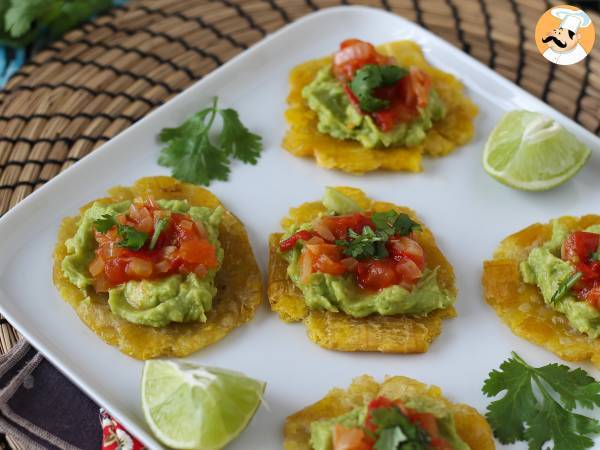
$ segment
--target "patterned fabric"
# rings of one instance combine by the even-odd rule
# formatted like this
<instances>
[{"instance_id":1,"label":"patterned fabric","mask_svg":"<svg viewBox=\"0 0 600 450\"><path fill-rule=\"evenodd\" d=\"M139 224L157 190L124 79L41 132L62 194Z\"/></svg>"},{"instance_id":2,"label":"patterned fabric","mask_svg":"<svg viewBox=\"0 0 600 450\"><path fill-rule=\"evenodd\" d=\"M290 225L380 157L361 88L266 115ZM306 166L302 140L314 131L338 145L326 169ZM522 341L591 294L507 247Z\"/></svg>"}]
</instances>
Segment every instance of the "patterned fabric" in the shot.
<instances>
[{"instance_id":1,"label":"patterned fabric","mask_svg":"<svg viewBox=\"0 0 600 450\"><path fill-rule=\"evenodd\" d=\"M111 416L104 408L100 408L100 421L102 429L102 450L143 450L147 448L134 437L115 420Z\"/></svg>"},{"instance_id":2,"label":"patterned fabric","mask_svg":"<svg viewBox=\"0 0 600 450\"><path fill-rule=\"evenodd\" d=\"M42 37L31 45L26 48L17 48L17 49L4 46L0 46L0 89L4 87L10 78L20 69L30 56L43 47L48 43L48 37ZM128 0L113 0L113 5L118 6L124 4Z\"/></svg>"}]
</instances>

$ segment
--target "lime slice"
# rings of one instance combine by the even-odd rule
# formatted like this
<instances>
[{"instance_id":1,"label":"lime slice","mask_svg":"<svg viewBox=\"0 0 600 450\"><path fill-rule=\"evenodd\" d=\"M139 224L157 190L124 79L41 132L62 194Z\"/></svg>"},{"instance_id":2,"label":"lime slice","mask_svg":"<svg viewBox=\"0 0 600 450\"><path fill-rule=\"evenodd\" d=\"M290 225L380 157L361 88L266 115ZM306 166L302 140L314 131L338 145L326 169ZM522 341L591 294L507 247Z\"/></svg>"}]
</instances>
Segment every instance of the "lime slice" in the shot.
<instances>
[{"instance_id":1,"label":"lime slice","mask_svg":"<svg viewBox=\"0 0 600 450\"><path fill-rule=\"evenodd\" d=\"M541 191L553 188L572 178L585 164L591 153L589 148L555 121L539 113L526 111L512 111L505 114L490 135L486 144L483 155L483 165L486 172L504 184L519 189L533 191Z\"/></svg>"},{"instance_id":2,"label":"lime slice","mask_svg":"<svg viewBox=\"0 0 600 450\"><path fill-rule=\"evenodd\" d=\"M165 360L150 360L145 363L142 378L142 406L145 417L155 436L164 444L172 448L206 450L220 449L242 432L254 415L260 403L266 384L231 371L216 368L196 366L188 363Z\"/></svg>"}]
</instances>

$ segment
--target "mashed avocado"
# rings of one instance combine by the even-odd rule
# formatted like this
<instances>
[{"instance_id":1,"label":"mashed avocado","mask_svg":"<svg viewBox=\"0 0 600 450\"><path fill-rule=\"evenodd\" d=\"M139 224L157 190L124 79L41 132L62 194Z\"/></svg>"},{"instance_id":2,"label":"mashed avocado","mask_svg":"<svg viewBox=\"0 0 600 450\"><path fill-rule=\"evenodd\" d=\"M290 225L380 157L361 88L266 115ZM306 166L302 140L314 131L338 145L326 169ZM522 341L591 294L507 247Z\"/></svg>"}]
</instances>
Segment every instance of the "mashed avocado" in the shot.
<instances>
[{"instance_id":1,"label":"mashed avocado","mask_svg":"<svg viewBox=\"0 0 600 450\"><path fill-rule=\"evenodd\" d=\"M218 269L211 269L202 279L193 273L186 275L173 275L158 279L128 282L109 290L108 302L112 312L130 322L156 327L163 327L172 322L206 321L206 313L212 309L212 300L216 293L214 279ZM94 236L93 222L106 214L115 216L128 210L131 202L125 201L118 203L107 205L97 202L85 212L80 220L76 234L66 242L67 254L62 263L62 269L66 278L82 290L92 287L93 280L87 268L94 257L94 252L97 246ZM223 211L220 207L214 210L203 207L190 207L186 201L176 200L160 200L156 202L163 208L176 212L189 214L193 219L204 223L208 235L208 239L217 249L217 258L221 264L223 258L223 250L218 241L218 229Z\"/></svg>"},{"instance_id":2,"label":"mashed avocado","mask_svg":"<svg viewBox=\"0 0 600 450\"><path fill-rule=\"evenodd\" d=\"M435 91L430 91L429 101L426 107L420 111L420 116L410 122L399 124L392 130L388 132L381 131L370 116L361 114L351 103L346 94L341 83L333 76L330 65L319 71L313 81L304 88L302 94L310 108L318 114L318 131L332 136L339 139L350 139L359 141L365 148L382 147L388 147L394 145L411 147L419 144L425 139L427 130L433 126L433 122L442 119L445 114L445 109L441 100Z\"/></svg>"},{"instance_id":3,"label":"mashed avocado","mask_svg":"<svg viewBox=\"0 0 600 450\"><path fill-rule=\"evenodd\" d=\"M553 304L550 300L563 280L572 275L575 271L571 264L560 258L560 249L568 234L568 230L556 220L553 224L553 233L552 238L541 246L533 249L530 253L527 260L522 262L520 267L523 280L527 283L537 285L547 305L552 308L564 314L574 328L594 339L600 337L600 312L586 301L579 300L574 296L569 294L559 301ZM600 234L600 227L596 225L588 228L584 231Z\"/></svg>"},{"instance_id":4,"label":"mashed avocado","mask_svg":"<svg viewBox=\"0 0 600 450\"><path fill-rule=\"evenodd\" d=\"M407 407L422 412L432 413L436 418L441 437L445 439L451 445L454 450L470 450L469 445L462 440L457 432L452 413L449 409L442 401L427 397L416 396L412 396L402 400ZM310 444L313 450L332 450L332 427L338 423L348 428L357 427L363 424L367 413L367 407L361 407L353 410L348 413L335 418L316 421L311 424L311 431Z\"/></svg>"},{"instance_id":5,"label":"mashed avocado","mask_svg":"<svg viewBox=\"0 0 600 450\"><path fill-rule=\"evenodd\" d=\"M281 254L288 262L287 274L294 284L302 291L304 299L308 307L312 309L319 309L335 312L340 312L359 318L374 314L387 315L404 314L425 315L433 310L446 308L454 303L454 298L440 286L437 280L437 267L433 270L426 269L421 279L410 291L399 285L393 285L375 292L364 291L358 287L353 274L348 274L337 276L321 273L312 274L308 282L303 284L300 280L300 268L299 261L301 250L297 245L293 250ZM327 188L322 201L330 214L347 214L361 211L360 207L350 198L334 189ZM300 229L309 229L311 224L304 224L299 227L294 227L288 230L284 239Z\"/></svg>"}]
</instances>

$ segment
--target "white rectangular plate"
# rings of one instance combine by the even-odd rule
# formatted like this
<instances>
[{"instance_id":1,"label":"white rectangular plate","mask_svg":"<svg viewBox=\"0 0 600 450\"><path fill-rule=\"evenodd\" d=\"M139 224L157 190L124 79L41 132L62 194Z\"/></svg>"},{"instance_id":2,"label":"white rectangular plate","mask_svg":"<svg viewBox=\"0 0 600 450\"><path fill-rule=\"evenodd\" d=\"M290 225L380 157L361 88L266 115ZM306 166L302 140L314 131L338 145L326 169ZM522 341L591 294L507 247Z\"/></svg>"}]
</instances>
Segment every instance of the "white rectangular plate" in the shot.
<instances>
[{"instance_id":1,"label":"white rectangular plate","mask_svg":"<svg viewBox=\"0 0 600 450\"><path fill-rule=\"evenodd\" d=\"M487 403L480 390L485 377L515 350L535 365L561 361L552 354L513 335L483 301L480 280L483 260L489 258L502 238L530 224L566 214L598 213L597 175L600 168L600 142L597 137L436 36L393 14L362 7L339 7L312 14L270 36L190 88L124 132L20 203L0 220L0 311L54 364L100 404L109 409L124 425L151 448L160 447L145 424L140 405L140 379L143 362L127 357L95 336L58 295L51 281L51 256L60 220L116 184L128 185L139 177L168 173L156 164L158 153L157 132L165 126L174 126L218 96L222 105L238 110L246 126L264 136L265 149L257 167L234 162L230 181L213 183L210 188L246 225L263 273L267 273L267 234L279 230L279 221L293 205L320 198L326 185L351 185L361 188L371 197L412 207L432 230L444 252L454 266L458 284L458 318L444 322L443 332L425 355L346 354L322 349L308 340L303 324L285 325L264 305L252 322L236 330L217 344L186 358L192 362L234 369L267 381L266 404L230 449L280 449L284 417L321 398L332 386L347 386L353 377L368 373L380 379L385 375L401 374L441 386L451 399L471 404L483 412ZM343 39L356 37L377 43L409 38L420 43L430 63L459 77L480 109L474 141L445 158L426 160L423 174L379 172L360 177L318 168L313 160L295 158L279 147L286 127L283 116L290 69L298 63L331 53ZM595 151L591 159L575 180L547 193L528 193L511 190L488 177L480 166L484 141L502 114L510 109L529 109L551 115ZM582 366L598 376L591 365Z\"/></svg>"}]
</instances>

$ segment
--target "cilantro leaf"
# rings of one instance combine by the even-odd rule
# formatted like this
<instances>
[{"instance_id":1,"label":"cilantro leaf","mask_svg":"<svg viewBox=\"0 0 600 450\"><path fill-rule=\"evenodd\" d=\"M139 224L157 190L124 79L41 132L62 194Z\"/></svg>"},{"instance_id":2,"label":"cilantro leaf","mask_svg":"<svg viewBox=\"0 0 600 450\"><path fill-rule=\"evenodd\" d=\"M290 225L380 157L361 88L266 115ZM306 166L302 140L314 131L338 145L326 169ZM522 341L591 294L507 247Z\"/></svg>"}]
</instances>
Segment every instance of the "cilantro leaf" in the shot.
<instances>
[{"instance_id":1,"label":"cilantro leaf","mask_svg":"<svg viewBox=\"0 0 600 450\"><path fill-rule=\"evenodd\" d=\"M395 427L383 429L380 434L373 448L375 450L397 450L399 444L406 441L407 437L399 426L395 426Z\"/></svg>"},{"instance_id":2,"label":"cilantro leaf","mask_svg":"<svg viewBox=\"0 0 600 450\"><path fill-rule=\"evenodd\" d=\"M97 231L101 233L105 233L109 231L112 227L117 225L115 218L109 214L105 214L100 218L94 221L94 226Z\"/></svg>"},{"instance_id":3,"label":"cilantro leaf","mask_svg":"<svg viewBox=\"0 0 600 450\"><path fill-rule=\"evenodd\" d=\"M241 123L238 113L232 109L221 109L219 112L223 120L223 129L220 136L220 146L227 154L236 158L246 163L256 164L262 148L262 138L256 134L252 133Z\"/></svg>"},{"instance_id":4,"label":"cilantro leaf","mask_svg":"<svg viewBox=\"0 0 600 450\"><path fill-rule=\"evenodd\" d=\"M512 443L518 440L528 442L530 450L541 450L548 441L553 440L555 450L584 450L595 445L588 435L600 433L600 423L595 419L572 412L578 406L589 409L600 405L600 384L581 369L571 369L563 365L551 364L535 369L513 352L513 356L502 364L499 371L495 370L491 372L482 389L489 398L506 391L504 396L488 405L486 416L497 438L504 444Z\"/></svg>"},{"instance_id":5,"label":"cilantro leaf","mask_svg":"<svg viewBox=\"0 0 600 450\"><path fill-rule=\"evenodd\" d=\"M119 236L122 238L118 243L118 246L125 248L133 250L140 250L147 241L149 236L148 233L143 232L139 231L133 227L126 225L118 224L117 227Z\"/></svg>"},{"instance_id":6,"label":"cilantro leaf","mask_svg":"<svg viewBox=\"0 0 600 450\"><path fill-rule=\"evenodd\" d=\"M0 42L11 47L20 47L28 45L40 36L48 33L51 38L55 38L97 13L110 8L112 4L112 0L2 0L0 4Z\"/></svg>"},{"instance_id":7,"label":"cilantro leaf","mask_svg":"<svg viewBox=\"0 0 600 450\"><path fill-rule=\"evenodd\" d=\"M600 261L600 249L599 249L591 255L590 260L593 261Z\"/></svg>"},{"instance_id":8,"label":"cilantro leaf","mask_svg":"<svg viewBox=\"0 0 600 450\"><path fill-rule=\"evenodd\" d=\"M394 450L398 448L405 450L428 450L430 440L429 436L423 429L412 422L396 407L390 408L376 408L371 411L371 421L377 428L377 443L383 440L382 445L373 447L377 450ZM389 447L394 438L402 438L398 443L404 443L399 447ZM393 429L398 429L401 433L401 435L397 432Z\"/></svg>"},{"instance_id":9,"label":"cilantro leaf","mask_svg":"<svg viewBox=\"0 0 600 450\"><path fill-rule=\"evenodd\" d=\"M386 234L376 233L371 227L367 226L363 228L361 235L357 233L353 230L349 228L348 235L348 240L336 240L335 243L340 246L344 247L343 254L358 259L364 259L373 257L380 259L387 257L388 253L385 244L387 238Z\"/></svg>"},{"instance_id":10,"label":"cilantro leaf","mask_svg":"<svg viewBox=\"0 0 600 450\"><path fill-rule=\"evenodd\" d=\"M158 220L154 228L154 232L150 242L149 249L152 250L155 248L156 244L161 233L162 233L169 223L170 219L169 217L163 217Z\"/></svg>"},{"instance_id":11,"label":"cilantro leaf","mask_svg":"<svg viewBox=\"0 0 600 450\"><path fill-rule=\"evenodd\" d=\"M579 280L582 276L582 272L575 272L565 279L561 281L557 289L549 301L553 304L555 304L561 300L567 295L569 291Z\"/></svg>"},{"instance_id":12,"label":"cilantro leaf","mask_svg":"<svg viewBox=\"0 0 600 450\"><path fill-rule=\"evenodd\" d=\"M217 98L215 98L211 107L206 108L194 114L178 127L163 129L159 135L159 141L166 146L162 148L158 161L159 165L172 168L172 176L182 181L208 186L212 180L227 180L230 172L229 166L231 157L239 159L246 163L255 164L262 148L261 138L248 130L241 122L237 113L231 109L220 110L217 106ZM209 135L218 112L223 119L223 127L219 140L219 147L213 144Z\"/></svg>"},{"instance_id":13,"label":"cilantro leaf","mask_svg":"<svg viewBox=\"0 0 600 450\"><path fill-rule=\"evenodd\" d=\"M372 215L371 219L376 226L378 231L381 231L390 236L398 235L403 236L410 234L411 232L421 230L421 225L413 220L405 213L398 213L393 210L382 212L377 212Z\"/></svg>"},{"instance_id":14,"label":"cilantro leaf","mask_svg":"<svg viewBox=\"0 0 600 450\"><path fill-rule=\"evenodd\" d=\"M373 112L389 107L389 101L374 96L374 90L379 87L391 85L405 76L409 72L405 69L394 65L386 65L382 66L378 65L368 64L357 70L349 86L358 99L362 110L368 112Z\"/></svg>"}]
</instances>

